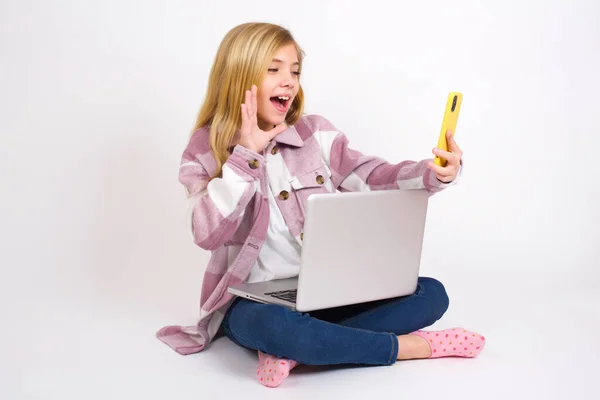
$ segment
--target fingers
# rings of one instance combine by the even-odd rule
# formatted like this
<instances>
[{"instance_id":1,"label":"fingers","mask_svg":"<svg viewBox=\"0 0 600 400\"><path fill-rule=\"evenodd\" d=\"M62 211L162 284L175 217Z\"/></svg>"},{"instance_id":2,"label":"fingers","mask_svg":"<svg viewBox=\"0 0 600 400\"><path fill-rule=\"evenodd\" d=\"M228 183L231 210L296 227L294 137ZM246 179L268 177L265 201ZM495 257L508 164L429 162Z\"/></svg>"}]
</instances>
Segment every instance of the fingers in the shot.
<instances>
[{"instance_id":1,"label":"fingers","mask_svg":"<svg viewBox=\"0 0 600 400\"><path fill-rule=\"evenodd\" d=\"M241 106L241 111L242 123L245 123L247 120L247 116L246 105L242 103Z\"/></svg>"},{"instance_id":2,"label":"fingers","mask_svg":"<svg viewBox=\"0 0 600 400\"><path fill-rule=\"evenodd\" d=\"M245 90L245 101L243 105L243 110L245 110L244 116L248 121L252 122L253 119L256 119L257 113L257 86L253 84L251 90Z\"/></svg>"},{"instance_id":3,"label":"fingers","mask_svg":"<svg viewBox=\"0 0 600 400\"><path fill-rule=\"evenodd\" d=\"M439 180L443 182L450 182L455 179L456 173L456 169L452 166L442 167L437 165L433 163L428 163L427 165L436 175Z\"/></svg>"},{"instance_id":4,"label":"fingers","mask_svg":"<svg viewBox=\"0 0 600 400\"><path fill-rule=\"evenodd\" d=\"M256 85L252 85L251 95L252 105L250 109L252 113L252 115L256 115L257 113L257 90L258 90Z\"/></svg>"},{"instance_id":5,"label":"fingers","mask_svg":"<svg viewBox=\"0 0 600 400\"><path fill-rule=\"evenodd\" d=\"M452 176L437 176L436 174L437 179L442 182L445 183L449 183L453 181L454 179L454 177Z\"/></svg>"},{"instance_id":6,"label":"fingers","mask_svg":"<svg viewBox=\"0 0 600 400\"><path fill-rule=\"evenodd\" d=\"M251 92L248 90L246 90L245 95L245 104L244 102L246 113L246 118L249 119L250 119L252 114L251 113L252 108L251 105L252 101Z\"/></svg>"},{"instance_id":7,"label":"fingers","mask_svg":"<svg viewBox=\"0 0 600 400\"><path fill-rule=\"evenodd\" d=\"M245 98L244 102L241 106L242 120L242 126L249 129L248 125L252 123L253 117L256 117L257 107L257 101L256 97L257 89L256 85L253 85L251 90L245 90ZM248 129L244 129L245 132Z\"/></svg>"},{"instance_id":8,"label":"fingers","mask_svg":"<svg viewBox=\"0 0 600 400\"><path fill-rule=\"evenodd\" d=\"M281 123L283 124L278 125L270 131L266 132L270 140L272 139L282 132L288 128L288 127L285 123Z\"/></svg>"},{"instance_id":9,"label":"fingers","mask_svg":"<svg viewBox=\"0 0 600 400\"><path fill-rule=\"evenodd\" d=\"M448 161L448 163L453 164L458 164L460 161L459 157L455 154L451 152L445 151L441 149L437 148L434 148L432 152L433 152L433 154Z\"/></svg>"},{"instance_id":10,"label":"fingers","mask_svg":"<svg viewBox=\"0 0 600 400\"><path fill-rule=\"evenodd\" d=\"M454 152L450 152L442 150L438 148L434 148L432 152L437 156L442 158L448 161L447 165L444 167L439 166L432 162L428 163L428 167L436 174L437 179L443 182L447 183L452 181L456 178L460 164L462 153L458 147L456 146L458 154Z\"/></svg>"},{"instance_id":11,"label":"fingers","mask_svg":"<svg viewBox=\"0 0 600 400\"><path fill-rule=\"evenodd\" d=\"M239 134L240 134L240 138L247 136L250 132L250 122L248 118L247 108L246 104L241 104L241 112L242 120L240 129Z\"/></svg>"},{"instance_id":12,"label":"fingers","mask_svg":"<svg viewBox=\"0 0 600 400\"><path fill-rule=\"evenodd\" d=\"M447 176L451 175L448 167L442 167L437 165L433 163L428 163L428 167L433 170L436 175L441 176Z\"/></svg>"},{"instance_id":13,"label":"fingers","mask_svg":"<svg viewBox=\"0 0 600 400\"><path fill-rule=\"evenodd\" d=\"M459 160L462 156L462 151L456 142L452 133L452 131L448 130L446 134L448 146L449 150L453 153L457 155L458 155Z\"/></svg>"}]
</instances>

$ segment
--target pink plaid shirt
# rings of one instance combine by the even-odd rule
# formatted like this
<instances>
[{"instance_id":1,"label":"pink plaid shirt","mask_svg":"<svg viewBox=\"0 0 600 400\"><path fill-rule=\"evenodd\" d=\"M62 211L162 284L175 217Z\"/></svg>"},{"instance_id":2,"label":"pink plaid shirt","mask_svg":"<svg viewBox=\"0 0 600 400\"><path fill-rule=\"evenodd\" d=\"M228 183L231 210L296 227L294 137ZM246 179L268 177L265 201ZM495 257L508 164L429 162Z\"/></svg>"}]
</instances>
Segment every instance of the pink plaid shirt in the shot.
<instances>
[{"instance_id":1,"label":"pink plaid shirt","mask_svg":"<svg viewBox=\"0 0 600 400\"><path fill-rule=\"evenodd\" d=\"M296 124L275 137L262 154L257 153L237 145L223 167L223 176L208 183L209 178L217 167L210 148L207 129L198 129L192 136L182 156L179 179L189 193L191 230L195 244L212 253L204 275L200 299L200 317L195 326L166 326L157 333L157 337L180 354L189 354L202 351L215 337L233 297L227 290L228 286L246 281L263 245L269 223L268 190L272 190L278 206L291 233L301 246L306 200L313 193L425 188L432 194L458 182L442 183L426 165L430 160L408 161L392 164L378 157L364 155L348 146L348 138L323 117L315 115L306 115Z\"/></svg>"}]
</instances>

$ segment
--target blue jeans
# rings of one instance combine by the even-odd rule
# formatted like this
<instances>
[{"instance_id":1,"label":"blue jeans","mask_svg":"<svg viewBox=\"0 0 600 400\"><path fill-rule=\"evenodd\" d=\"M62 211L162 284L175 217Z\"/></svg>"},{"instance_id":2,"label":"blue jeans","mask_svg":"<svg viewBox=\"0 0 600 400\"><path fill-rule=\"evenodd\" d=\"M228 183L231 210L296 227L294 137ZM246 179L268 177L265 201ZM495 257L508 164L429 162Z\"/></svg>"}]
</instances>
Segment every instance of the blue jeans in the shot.
<instances>
[{"instance_id":1,"label":"blue jeans","mask_svg":"<svg viewBox=\"0 0 600 400\"><path fill-rule=\"evenodd\" d=\"M398 353L398 344L397 335L406 334L433 324L446 312L449 302L444 286L436 279L420 277L414 294L402 297L305 313L294 312L282 306L258 303L241 298L237 298L227 312L222 324L225 335L238 345L282 358L292 359L302 364L313 365L357 364L364 365L390 365L395 363Z\"/></svg>"}]
</instances>

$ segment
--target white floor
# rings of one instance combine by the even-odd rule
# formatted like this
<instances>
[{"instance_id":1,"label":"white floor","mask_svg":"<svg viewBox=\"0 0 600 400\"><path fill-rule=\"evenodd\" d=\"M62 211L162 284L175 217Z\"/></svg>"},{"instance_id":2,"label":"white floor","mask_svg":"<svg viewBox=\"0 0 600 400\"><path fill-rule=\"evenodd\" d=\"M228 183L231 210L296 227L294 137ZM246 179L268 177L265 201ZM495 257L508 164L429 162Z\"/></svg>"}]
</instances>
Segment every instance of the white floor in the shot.
<instances>
[{"instance_id":1,"label":"white floor","mask_svg":"<svg viewBox=\"0 0 600 400\"><path fill-rule=\"evenodd\" d=\"M444 359L403 362L391 367L349 368L297 368L278 389L263 388L254 379L255 354L237 347L224 338L218 340L204 353L184 357L174 352L153 337L154 332L164 324L185 322L166 318L163 311L155 312L146 308L141 298L109 304L104 297L94 302L89 301L45 304L30 307L31 316L8 315L15 323L3 327L0 393L1 399L157 399L180 398L213 399L220 393L226 398L267 399L284 395L286 399L327 398L335 397L349 399L366 397L481 399L598 399L600 319L600 291L582 281L564 281L566 290L560 290L561 283L548 284L547 280L532 276L520 280L498 272L481 275L482 286L473 286L468 290L459 283L463 277L449 275L444 278L451 297L450 311L435 326L441 328L463 325L479 330L489 340L486 349L477 359Z\"/></svg>"}]
</instances>

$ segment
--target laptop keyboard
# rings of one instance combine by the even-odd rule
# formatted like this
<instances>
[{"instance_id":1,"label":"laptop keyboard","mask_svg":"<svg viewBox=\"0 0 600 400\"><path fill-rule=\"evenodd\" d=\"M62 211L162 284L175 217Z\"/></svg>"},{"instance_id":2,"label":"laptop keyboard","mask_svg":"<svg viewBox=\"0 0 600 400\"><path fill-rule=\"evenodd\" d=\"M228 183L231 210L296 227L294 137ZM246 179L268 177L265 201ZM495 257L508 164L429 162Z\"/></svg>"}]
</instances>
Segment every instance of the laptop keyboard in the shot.
<instances>
[{"instance_id":1,"label":"laptop keyboard","mask_svg":"<svg viewBox=\"0 0 600 400\"><path fill-rule=\"evenodd\" d=\"M297 290L298 289L291 289L293 290L288 290L280 291L265 293L265 295L269 295L276 298L294 303L296 302Z\"/></svg>"}]
</instances>

